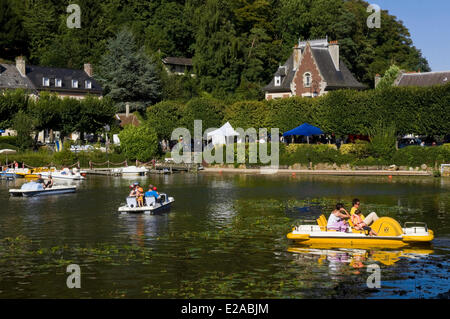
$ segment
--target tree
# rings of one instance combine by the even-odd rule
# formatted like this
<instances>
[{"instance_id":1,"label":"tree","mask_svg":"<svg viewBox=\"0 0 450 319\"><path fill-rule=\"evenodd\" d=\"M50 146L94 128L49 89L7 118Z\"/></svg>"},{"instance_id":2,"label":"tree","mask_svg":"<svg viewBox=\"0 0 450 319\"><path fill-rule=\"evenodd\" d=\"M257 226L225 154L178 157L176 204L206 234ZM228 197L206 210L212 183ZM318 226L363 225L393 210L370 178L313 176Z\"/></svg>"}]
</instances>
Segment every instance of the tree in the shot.
<instances>
[{"instance_id":1,"label":"tree","mask_svg":"<svg viewBox=\"0 0 450 319\"><path fill-rule=\"evenodd\" d=\"M27 108L30 100L29 100L28 96L24 90L8 90L1 94L0 92L0 129L5 129L11 127L13 118L15 114L21 110L25 111Z\"/></svg>"},{"instance_id":2,"label":"tree","mask_svg":"<svg viewBox=\"0 0 450 319\"><path fill-rule=\"evenodd\" d=\"M385 74L384 75L379 82L376 88L379 89L384 89L392 86L397 78L400 72L400 68L394 64L385 72Z\"/></svg>"},{"instance_id":3,"label":"tree","mask_svg":"<svg viewBox=\"0 0 450 319\"><path fill-rule=\"evenodd\" d=\"M20 149L23 151L31 147L33 143L33 139L32 139L31 135L34 129L34 119L23 110L19 110L14 117L12 121L12 127L17 133L17 143Z\"/></svg>"},{"instance_id":4,"label":"tree","mask_svg":"<svg viewBox=\"0 0 450 319\"><path fill-rule=\"evenodd\" d=\"M165 139L170 140L173 130L183 125L184 104L174 101L164 101L149 107L147 110L147 119L145 124L156 131L160 140Z\"/></svg>"},{"instance_id":5,"label":"tree","mask_svg":"<svg viewBox=\"0 0 450 319\"><path fill-rule=\"evenodd\" d=\"M137 49L134 37L130 29L124 28L117 34L115 38L109 40L106 53L102 58L96 78L101 82L106 93L106 97L110 97L116 104L118 108L123 110L126 103L129 102L134 110L145 110L146 107L159 101L161 93L160 80L158 76L156 67L145 53L143 49Z\"/></svg>"},{"instance_id":6,"label":"tree","mask_svg":"<svg viewBox=\"0 0 450 319\"><path fill-rule=\"evenodd\" d=\"M0 0L0 57L12 60L17 56L27 54L28 50L27 35L23 27L23 20L20 14L20 2L16 0Z\"/></svg>"},{"instance_id":7,"label":"tree","mask_svg":"<svg viewBox=\"0 0 450 319\"><path fill-rule=\"evenodd\" d=\"M186 104L186 107L184 108L183 121L184 127L188 128L191 132L192 136L194 136L194 120L202 120L203 131L209 128L217 128L221 127L223 120L223 114L225 106L221 101L211 98L194 98Z\"/></svg>"},{"instance_id":8,"label":"tree","mask_svg":"<svg viewBox=\"0 0 450 319\"><path fill-rule=\"evenodd\" d=\"M136 127L132 125L128 125L119 135L120 142L121 142L120 146L122 151L128 159L132 160L136 159L142 162L146 162L150 160L159 153L159 145L157 135L154 130L147 126Z\"/></svg>"}]
</instances>

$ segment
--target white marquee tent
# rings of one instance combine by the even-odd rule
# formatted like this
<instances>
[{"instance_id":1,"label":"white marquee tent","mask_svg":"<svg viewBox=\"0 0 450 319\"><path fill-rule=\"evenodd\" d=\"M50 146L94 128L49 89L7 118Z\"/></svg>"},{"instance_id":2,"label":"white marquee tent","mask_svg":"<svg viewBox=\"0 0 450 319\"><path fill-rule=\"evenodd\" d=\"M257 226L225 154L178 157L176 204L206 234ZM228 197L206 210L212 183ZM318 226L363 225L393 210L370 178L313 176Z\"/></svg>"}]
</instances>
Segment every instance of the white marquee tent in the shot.
<instances>
[{"instance_id":1,"label":"white marquee tent","mask_svg":"<svg viewBox=\"0 0 450 319\"><path fill-rule=\"evenodd\" d=\"M207 134L208 139L212 139L212 143L214 146L217 145L221 145L230 143L234 143L234 138L235 136L239 136L239 133L235 131L228 121L227 123L220 128Z\"/></svg>"}]
</instances>

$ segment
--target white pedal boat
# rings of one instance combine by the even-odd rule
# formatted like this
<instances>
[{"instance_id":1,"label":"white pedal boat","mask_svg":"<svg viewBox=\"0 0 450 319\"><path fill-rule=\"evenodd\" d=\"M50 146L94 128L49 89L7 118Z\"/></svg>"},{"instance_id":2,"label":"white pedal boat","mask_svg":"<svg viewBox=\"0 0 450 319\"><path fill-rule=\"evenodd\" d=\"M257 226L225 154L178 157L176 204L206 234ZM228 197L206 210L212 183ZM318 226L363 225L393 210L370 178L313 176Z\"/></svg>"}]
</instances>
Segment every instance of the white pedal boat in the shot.
<instances>
[{"instance_id":1,"label":"white pedal boat","mask_svg":"<svg viewBox=\"0 0 450 319\"><path fill-rule=\"evenodd\" d=\"M145 176L149 171L148 169L144 167L129 166L127 167L113 169L113 173L117 174L121 174L123 176Z\"/></svg>"},{"instance_id":2,"label":"white pedal boat","mask_svg":"<svg viewBox=\"0 0 450 319\"><path fill-rule=\"evenodd\" d=\"M52 188L44 189L42 185L34 182L30 182L23 185L21 189L13 189L9 190L10 195L14 197L26 197L43 196L63 194L72 193L76 192L77 186L60 186L54 185Z\"/></svg>"},{"instance_id":3,"label":"white pedal boat","mask_svg":"<svg viewBox=\"0 0 450 319\"><path fill-rule=\"evenodd\" d=\"M71 171L67 168L60 171L54 170L55 171L43 172L35 173L32 175L36 175L40 174L43 178L47 178L51 175L53 179L64 180L73 180L77 181L79 180L83 180L87 179L85 177L81 175L79 171L75 169Z\"/></svg>"},{"instance_id":4,"label":"white pedal boat","mask_svg":"<svg viewBox=\"0 0 450 319\"><path fill-rule=\"evenodd\" d=\"M127 197L127 201L126 205L119 207L118 211L122 213L134 213L155 214L170 209L173 202L175 201L173 197L169 197L165 194L160 194L160 198L157 202L154 197L144 197L144 207L138 207L137 200L135 197Z\"/></svg>"}]
</instances>

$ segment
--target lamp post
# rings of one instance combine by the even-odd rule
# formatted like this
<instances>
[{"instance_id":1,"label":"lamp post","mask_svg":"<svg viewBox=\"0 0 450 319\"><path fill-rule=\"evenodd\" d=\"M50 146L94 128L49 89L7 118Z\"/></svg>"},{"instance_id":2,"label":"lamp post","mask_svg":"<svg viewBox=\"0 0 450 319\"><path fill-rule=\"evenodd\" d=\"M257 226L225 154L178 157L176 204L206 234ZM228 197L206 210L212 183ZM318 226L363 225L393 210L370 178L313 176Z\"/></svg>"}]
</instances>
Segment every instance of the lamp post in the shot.
<instances>
[{"instance_id":1,"label":"lamp post","mask_svg":"<svg viewBox=\"0 0 450 319\"><path fill-rule=\"evenodd\" d=\"M107 126L104 126L105 132L105 138L106 136L105 145L106 149L107 161L108 169L110 168L109 155L109 149L108 151L109 142L108 133L109 133L111 129L109 125L105 125Z\"/></svg>"}]
</instances>

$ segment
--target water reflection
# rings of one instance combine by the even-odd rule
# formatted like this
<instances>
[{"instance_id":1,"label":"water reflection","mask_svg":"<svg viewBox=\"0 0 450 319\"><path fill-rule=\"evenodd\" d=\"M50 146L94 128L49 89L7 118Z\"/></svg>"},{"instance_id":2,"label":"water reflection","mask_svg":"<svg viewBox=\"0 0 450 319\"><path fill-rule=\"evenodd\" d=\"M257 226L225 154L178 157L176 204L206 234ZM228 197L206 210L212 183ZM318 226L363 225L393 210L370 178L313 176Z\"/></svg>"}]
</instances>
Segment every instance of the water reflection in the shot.
<instances>
[{"instance_id":1,"label":"water reflection","mask_svg":"<svg viewBox=\"0 0 450 319\"><path fill-rule=\"evenodd\" d=\"M219 180L212 180L209 184L209 190L208 194L210 198L207 208L208 212L208 219L210 222L218 227L222 227L226 226L230 224L237 213L233 207L233 203L236 198L236 195L234 191L235 187L231 181Z\"/></svg>"},{"instance_id":2,"label":"water reflection","mask_svg":"<svg viewBox=\"0 0 450 319\"><path fill-rule=\"evenodd\" d=\"M326 259L331 264L330 268L336 267L340 264L347 264L356 269L360 269L376 262L388 266L392 266L402 258L415 259L424 258L434 253L434 250L425 248L411 248L399 250L375 250L353 249L327 249L299 247L289 247L287 252L297 254L297 260L301 260L305 256L312 256L316 257L317 263L322 265Z\"/></svg>"},{"instance_id":3,"label":"water reflection","mask_svg":"<svg viewBox=\"0 0 450 319\"><path fill-rule=\"evenodd\" d=\"M128 236L135 242L140 246L144 246L145 241L155 241L166 233L168 229L168 225L170 218L166 212L161 214L154 215L136 214L125 214L119 215L119 222L121 227Z\"/></svg>"}]
</instances>

